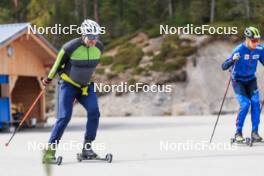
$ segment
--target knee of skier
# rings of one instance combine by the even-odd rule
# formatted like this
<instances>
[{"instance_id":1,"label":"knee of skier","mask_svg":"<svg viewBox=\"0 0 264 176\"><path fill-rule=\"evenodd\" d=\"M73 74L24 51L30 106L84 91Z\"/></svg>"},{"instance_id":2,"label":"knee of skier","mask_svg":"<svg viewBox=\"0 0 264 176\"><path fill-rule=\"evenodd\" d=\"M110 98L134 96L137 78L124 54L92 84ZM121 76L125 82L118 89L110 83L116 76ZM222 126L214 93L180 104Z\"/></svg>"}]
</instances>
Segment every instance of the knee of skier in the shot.
<instances>
[{"instance_id":1,"label":"knee of skier","mask_svg":"<svg viewBox=\"0 0 264 176\"><path fill-rule=\"evenodd\" d=\"M70 120L70 117L65 116L63 117L59 117L58 120L59 121L64 124L68 124Z\"/></svg>"},{"instance_id":2,"label":"knee of skier","mask_svg":"<svg viewBox=\"0 0 264 176\"><path fill-rule=\"evenodd\" d=\"M259 105L260 104L259 95L260 94L254 94L251 98L251 103L255 105L258 104Z\"/></svg>"},{"instance_id":3,"label":"knee of skier","mask_svg":"<svg viewBox=\"0 0 264 176\"><path fill-rule=\"evenodd\" d=\"M88 116L90 120L95 120L99 119L100 115L100 113L99 108L95 107L97 108L93 108L89 109Z\"/></svg>"},{"instance_id":4,"label":"knee of skier","mask_svg":"<svg viewBox=\"0 0 264 176\"><path fill-rule=\"evenodd\" d=\"M246 99L240 102L240 108L243 110L248 110L250 106L250 101Z\"/></svg>"}]
</instances>

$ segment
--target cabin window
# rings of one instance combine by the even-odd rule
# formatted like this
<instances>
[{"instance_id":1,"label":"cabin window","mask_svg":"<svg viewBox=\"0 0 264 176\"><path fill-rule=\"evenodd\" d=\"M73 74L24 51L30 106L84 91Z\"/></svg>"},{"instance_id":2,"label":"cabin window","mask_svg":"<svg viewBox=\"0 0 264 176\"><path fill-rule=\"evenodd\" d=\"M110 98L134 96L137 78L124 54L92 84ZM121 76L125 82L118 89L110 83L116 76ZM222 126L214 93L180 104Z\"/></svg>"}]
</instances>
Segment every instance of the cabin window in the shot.
<instances>
[{"instance_id":1,"label":"cabin window","mask_svg":"<svg viewBox=\"0 0 264 176\"><path fill-rule=\"evenodd\" d=\"M8 47L7 45L7 53L8 57L12 57L13 53L13 47L9 45Z\"/></svg>"}]
</instances>

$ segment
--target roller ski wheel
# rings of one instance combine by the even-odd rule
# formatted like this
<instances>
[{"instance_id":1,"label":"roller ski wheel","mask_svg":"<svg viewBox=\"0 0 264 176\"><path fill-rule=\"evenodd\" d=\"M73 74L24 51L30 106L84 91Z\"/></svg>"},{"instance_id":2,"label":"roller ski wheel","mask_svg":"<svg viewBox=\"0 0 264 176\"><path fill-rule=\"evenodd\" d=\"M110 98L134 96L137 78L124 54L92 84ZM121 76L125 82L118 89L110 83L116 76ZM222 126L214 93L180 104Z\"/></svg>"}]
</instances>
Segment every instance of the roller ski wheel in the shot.
<instances>
[{"instance_id":1,"label":"roller ski wheel","mask_svg":"<svg viewBox=\"0 0 264 176\"><path fill-rule=\"evenodd\" d=\"M81 153L77 153L77 160L78 162L82 162L83 158Z\"/></svg>"},{"instance_id":2,"label":"roller ski wheel","mask_svg":"<svg viewBox=\"0 0 264 176\"><path fill-rule=\"evenodd\" d=\"M251 139L249 138L245 138L245 144L249 146L251 146Z\"/></svg>"},{"instance_id":3,"label":"roller ski wheel","mask_svg":"<svg viewBox=\"0 0 264 176\"><path fill-rule=\"evenodd\" d=\"M253 140L250 140L250 142L249 146L252 147L253 145Z\"/></svg>"},{"instance_id":4,"label":"roller ski wheel","mask_svg":"<svg viewBox=\"0 0 264 176\"><path fill-rule=\"evenodd\" d=\"M60 157L57 157L56 163L58 166L62 164L62 158L63 160L62 156L58 156Z\"/></svg>"},{"instance_id":5,"label":"roller ski wheel","mask_svg":"<svg viewBox=\"0 0 264 176\"><path fill-rule=\"evenodd\" d=\"M109 154L106 154L105 158L108 163L112 163L113 155L111 153L107 153Z\"/></svg>"},{"instance_id":6,"label":"roller ski wheel","mask_svg":"<svg viewBox=\"0 0 264 176\"><path fill-rule=\"evenodd\" d=\"M80 153L77 153L77 161L80 162L84 161L85 160L94 160L105 161L109 163L111 163L113 159L113 155L109 153L107 154L106 154L105 158L102 158L98 156L92 157L87 157L82 155L84 154Z\"/></svg>"},{"instance_id":7,"label":"roller ski wheel","mask_svg":"<svg viewBox=\"0 0 264 176\"><path fill-rule=\"evenodd\" d=\"M230 141L230 143L232 146L235 142L235 138L231 138Z\"/></svg>"}]
</instances>

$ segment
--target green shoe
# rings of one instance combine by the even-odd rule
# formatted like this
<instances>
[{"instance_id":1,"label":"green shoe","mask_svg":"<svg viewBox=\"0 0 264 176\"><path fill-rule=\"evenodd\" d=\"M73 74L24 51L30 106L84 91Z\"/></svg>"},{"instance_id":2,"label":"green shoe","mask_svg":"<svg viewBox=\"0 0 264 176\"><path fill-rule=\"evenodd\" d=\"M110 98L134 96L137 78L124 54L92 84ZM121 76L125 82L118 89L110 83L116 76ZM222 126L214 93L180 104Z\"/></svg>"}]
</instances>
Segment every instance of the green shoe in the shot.
<instances>
[{"instance_id":1,"label":"green shoe","mask_svg":"<svg viewBox=\"0 0 264 176\"><path fill-rule=\"evenodd\" d=\"M236 142L241 143L239 142L244 142L245 140L245 139L242 134L243 133L237 133L236 132L235 137Z\"/></svg>"},{"instance_id":2,"label":"green shoe","mask_svg":"<svg viewBox=\"0 0 264 176\"><path fill-rule=\"evenodd\" d=\"M53 148L49 146L47 150L46 148L43 152L43 154L42 161L45 172L47 176L51 176L52 175L51 172L52 174L52 169L50 164L55 162L56 161L56 157L55 156L56 150Z\"/></svg>"},{"instance_id":3,"label":"green shoe","mask_svg":"<svg viewBox=\"0 0 264 176\"><path fill-rule=\"evenodd\" d=\"M43 163L49 163L56 160L55 154L56 152L56 150L49 147L48 149L44 150L43 155L43 160L42 158Z\"/></svg>"}]
</instances>

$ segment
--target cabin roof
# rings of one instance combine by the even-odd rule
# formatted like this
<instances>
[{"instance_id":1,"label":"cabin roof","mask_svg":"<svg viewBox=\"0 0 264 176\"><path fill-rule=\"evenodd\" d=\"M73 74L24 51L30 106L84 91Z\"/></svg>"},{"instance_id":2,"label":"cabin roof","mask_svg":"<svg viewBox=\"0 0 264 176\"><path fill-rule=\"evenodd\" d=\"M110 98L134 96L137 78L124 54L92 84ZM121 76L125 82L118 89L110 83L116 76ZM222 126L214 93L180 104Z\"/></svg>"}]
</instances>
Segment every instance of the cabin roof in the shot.
<instances>
[{"instance_id":1,"label":"cabin roof","mask_svg":"<svg viewBox=\"0 0 264 176\"><path fill-rule=\"evenodd\" d=\"M23 32L27 31L31 24L29 23L14 23L12 24L0 24L0 46L12 41L19 37L21 33L25 33ZM56 48L53 47L42 35L38 34L36 34L47 46L55 52L57 52Z\"/></svg>"}]
</instances>

